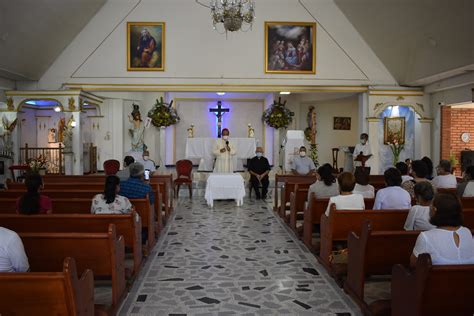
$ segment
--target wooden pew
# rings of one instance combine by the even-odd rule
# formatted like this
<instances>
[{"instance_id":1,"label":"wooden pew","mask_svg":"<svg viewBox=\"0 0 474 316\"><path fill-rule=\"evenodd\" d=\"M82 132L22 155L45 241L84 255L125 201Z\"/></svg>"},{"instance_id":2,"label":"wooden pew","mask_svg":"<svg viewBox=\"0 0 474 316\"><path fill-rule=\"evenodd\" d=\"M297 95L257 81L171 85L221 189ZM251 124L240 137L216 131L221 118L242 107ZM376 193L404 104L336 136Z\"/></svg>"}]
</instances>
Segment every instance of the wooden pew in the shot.
<instances>
[{"instance_id":1,"label":"wooden pew","mask_svg":"<svg viewBox=\"0 0 474 316\"><path fill-rule=\"evenodd\" d=\"M92 270L96 279L105 278L112 281L112 294L110 306L100 304L96 304L95 308L99 311L105 311L109 314L114 315L126 294L126 286L124 266L124 240L122 236L117 236L116 233L115 225L110 224L107 232L99 233L19 233L24 245L30 266L31 271L36 272L53 272L59 270L65 257L71 257L75 259L78 272L80 273L88 269Z\"/></svg>"},{"instance_id":2,"label":"wooden pew","mask_svg":"<svg viewBox=\"0 0 474 316\"><path fill-rule=\"evenodd\" d=\"M63 197L53 199L53 214L90 214L91 199L85 198L63 198L68 195L63 192L53 192L53 196L57 195ZM156 243L155 239L157 223L155 221L155 213L152 209L148 197L145 199L130 199L130 201L135 208L135 211L140 215L141 219L142 227L148 229L147 240L147 249L149 252ZM0 197L0 214L12 214L17 213L10 209L5 209L4 204L1 202L5 200ZM6 200L11 202L12 199ZM146 200L149 203L145 203Z\"/></svg>"},{"instance_id":3,"label":"wooden pew","mask_svg":"<svg viewBox=\"0 0 474 316\"><path fill-rule=\"evenodd\" d=\"M303 184L301 188L297 183L294 192L291 192L290 197L290 205L289 224L290 228L298 235L297 223L298 215L303 215L308 193L309 187Z\"/></svg>"},{"instance_id":4,"label":"wooden pew","mask_svg":"<svg viewBox=\"0 0 474 316\"><path fill-rule=\"evenodd\" d=\"M458 315L474 315L474 301L472 292L472 288L474 283L474 265L445 265L433 266L429 254L421 254L418 258L415 270L411 271L403 266L399 265L394 266L392 272L392 278L391 291L392 295L391 306L391 315L396 316L416 316L427 315L431 316Z\"/></svg>"},{"instance_id":5,"label":"wooden pew","mask_svg":"<svg viewBox=\"0 0 474 316\"><path fill-rule=\"evenodd\" d=\"M461 202L463 209L474 209L474 197L462 197L461 200Z\"/></svg>"},{"instance_id":6,"label":"wooden pew","mask_svg":"<svg viewBox=\"0 0 474 316\"><path fill-rule=\"evenodd\" d=\"M314 192L308 202L308 207L304 210L303 227L303 241L305 244L311 251L316 252L320 249L318 246L315 247L312 242L313 234L313 225L320 225L321 216L325 213L329 202L329 198L325 198L319 199L315 198ZM368 210L372 209L374 204L375 199L364 199L365 208Z\"/></svg>"},{"instance_id":7,"label":"wooden pew","mask_svg":"<svg viewBox=\"0 0 474 316\"><path fill-rule=\"evenodd\" d=\"M320 252L317 257L319 262L332 274L334 272L329 259L333 249L333 245L334 241L346 241L350 232L354 232L360 234L363 223L368 220L371 222L372 230L382 231L402 230L408 214L408 210L367 210L363 211L353 210L336 210L333 205L328 218L324 213L321 217L321 222L320 226L321 234L321 243Z\"/></svg>"},{"instance_id":8,"label":"wooden pew","mask_svg":"<svg viewBox=\"0 0 474 316\"><path fill-rule=\"evenodd\" d=\"M347 278L344 284L344 289L354 300L366 315L371 314L375 314L376 308L385 305L390 309L388 304L377 304L369 305L364 296L365 283L368 276L375 275L391 275L392 271L392 267L396 264L401 264L405 266L409 266L410 258L418 236L420 231L372 231L371 223L367 221L363 225L360 237L352 231L348 237L348 252Z\"/></svg>"},{"instance_id":9,"label":"wooden pew","mask_svg":"<svg viewBox=\"0 0 474 316\"><path fill-rule=\"evenodd\" d=\"M83 271L80 279L78 279L76 265L74 259L68 257L64 259L61 267L55 272L0 273L0 313L3 315L59 315L94 316L94 283L93 272L88 269Z\"/></svg>"},{"instance_id":10,"label":"wooden pew","mask_svg":"<svg viewBox=\"0 0 474 316\"><path fill-rule=\"evenodd\" d=\"M174 208L174 195L173 178L173 174L167 175L152 175L150 178L150 183L153 184L155 183L159 184L159 187L162 198L163 203L166 216L166 221L169 217Z\"/></svg>"},{"instance_id":11,"label":"wooden pew","mask_svg":"<svg viewBox=\"0 0 474 316\"><path fill-rule=\"evenodd\" d=\"M290 181L298 183L299 180L303 179L303 180L309 177L312 178L312 183L316 182L316 177L314 176L304 176L289 174L276 174L275 177L275 183L274 202L274 206L273 210L278 213L279 213L280 206L279 201L281 200L280 195L281 186L283 185L285 181ZM288 195L288 200L289 198L289 193Z\"/></svg>"},{"instance_id":12,"label":"wooden pew","mask_svg":"<svg viewBox=\"0 0 474 316\"><path fill-rule=\"evenodd\" d=\"M291 192L294 192L297 185L301 189L305 188L309 188L309 187L315 180L315 178L311 176L312 177L306 176L308 177L302 177L293 179L285 180L283 186L281 187L280 206L279 214L284 220L286 217L286 212L290 210L290 196ZM288 220L289 222L289 217Z\"/></svg>"},{"instance_id":13,"label":"wooden pew","mask_svg":"<svg viewBox=\"0 0 474 316\"><path fill-rule=\"evenodd\" d=\"M108 215L79 214L61 214L39 215L32 215L0 214L0 226L10 229L18 233L23 232L30 232L34 233L41 232L49 233L54 232L98 233L107 231L110 224L115 224L117 235L123 235L125 246L131 249L133 260L132 274L135 275L140 269L142 261L141 226L141 219L135 211L130 214L118 215L106 214Z\"/></svg>"}]
</instances>

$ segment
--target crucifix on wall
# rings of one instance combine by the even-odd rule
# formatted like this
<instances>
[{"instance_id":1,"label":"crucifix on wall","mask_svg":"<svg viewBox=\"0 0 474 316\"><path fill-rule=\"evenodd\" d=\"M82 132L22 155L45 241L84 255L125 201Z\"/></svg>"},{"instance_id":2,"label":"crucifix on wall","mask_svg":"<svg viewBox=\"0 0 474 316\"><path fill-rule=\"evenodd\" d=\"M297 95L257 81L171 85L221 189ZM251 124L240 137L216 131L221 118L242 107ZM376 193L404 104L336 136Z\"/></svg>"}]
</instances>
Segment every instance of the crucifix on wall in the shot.
<instances>
[{"instance_id":1,"label":"crucifix on wall","mask_svg":"<svg viewBox=\"0 0 474 316\"><path fill-rule=\"evenodd\" d=\"M221 138L222 121L222 117L225 113L230 111L230 109L226 108L222 108L222 104L221 101L218 101L217 104L217 108L213 108L209 109L209 112L211 112L215 113L216 116L218 121L217 124L217 132L218 138Z\"/></svg>"}]
</instances>

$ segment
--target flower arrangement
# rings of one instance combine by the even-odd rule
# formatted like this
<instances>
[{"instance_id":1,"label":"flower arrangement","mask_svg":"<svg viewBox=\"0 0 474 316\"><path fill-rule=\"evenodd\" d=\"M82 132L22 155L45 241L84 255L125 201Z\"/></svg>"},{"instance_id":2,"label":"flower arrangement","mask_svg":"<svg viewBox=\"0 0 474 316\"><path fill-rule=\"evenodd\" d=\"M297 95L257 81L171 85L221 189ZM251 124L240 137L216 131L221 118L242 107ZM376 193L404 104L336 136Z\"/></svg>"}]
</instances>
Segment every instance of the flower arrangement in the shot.
<instances>
[{"instance_id":1,"label":"flower arrangement","mask_svg":"<svg viewBox=\"0 0 474 316\"><path fill-rule=\"evenodd\" d=\"M151 122L154 126L159 127L165 127L176 124L180 121L180 117L178 115L176 109L172 108L173 100L168 104L163 101L163 97L161 97L159 101L157 98L155 105L148 113L148 117L152 120Z\"/></svg>"},{"instance_id":2,"label":"flower arrangement","mask_svg":"<svg viewBox=\"0 0 474 316\"><path fill-rule=\"evenodd\" d=\"M272 106L264 111L262 119L267 125L276 129L287 128L292 121L292 118L295 114L285 107L287 101L281 102L281 96L278 101L275 100Z\"/></svg>"},{"instance_id":3,"label":"flower arrangement","mask_svg":"<svg viewBox=\"0 0 474 316\"><path fill-rule=\"evenodd\" d=\"M27 163L30 168L30 171L33 173L40 173L40 170L44 170L47 169L48 163L47 158L42 155L40 155L36 158L32 158L27 160Z\"/></svg>"},{"instance_id":4,"label":"flower arrangement","mask_svg":"<svg viewBox=\"0 0 474 316\"><path fill-rule=\"evenodd\" d=\"M400 142L400 140L399 139L394 137L394 138L388 141L387 144L390 148L392 152L393 156L393 165L395 165L399 160L400 154L402 150L403 152L404 147L404 143Z\"/></svg>"}]
</instances>

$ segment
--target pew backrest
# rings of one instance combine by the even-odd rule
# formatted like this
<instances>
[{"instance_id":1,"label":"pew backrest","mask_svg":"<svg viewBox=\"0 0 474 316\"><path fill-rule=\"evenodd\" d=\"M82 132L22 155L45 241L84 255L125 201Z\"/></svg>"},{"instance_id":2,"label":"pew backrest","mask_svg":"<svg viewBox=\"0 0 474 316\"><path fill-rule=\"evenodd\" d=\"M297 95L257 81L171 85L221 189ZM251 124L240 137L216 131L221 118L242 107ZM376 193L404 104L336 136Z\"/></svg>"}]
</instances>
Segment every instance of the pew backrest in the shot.
<instances>
[{"instance_id":1,"label":"pew backrest","mask_svg":"<svg viewBox=\"0 0 474 316\"><path fill-rule=\"evenodd\" d=\"M77 276L76 267L74 259L68 257L64 259L62 268L55 272L0 273L0 313L6 315L59 315L94 316L94 279L92 270L85 270L79 280Z\"/></svg>"}]
</instances>

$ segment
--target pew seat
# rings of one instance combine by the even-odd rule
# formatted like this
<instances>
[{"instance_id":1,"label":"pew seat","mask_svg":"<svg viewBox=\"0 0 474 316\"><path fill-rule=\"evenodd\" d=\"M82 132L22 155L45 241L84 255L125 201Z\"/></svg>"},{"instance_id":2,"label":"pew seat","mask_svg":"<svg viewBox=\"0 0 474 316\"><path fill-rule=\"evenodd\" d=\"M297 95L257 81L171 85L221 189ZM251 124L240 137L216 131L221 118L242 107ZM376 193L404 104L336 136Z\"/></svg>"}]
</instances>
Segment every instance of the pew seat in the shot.
<instances>
[{"instance_id":1,"label":"pew seat","mask_svg":"<svg viewBox=\"0 0 474 316\"><path fill-rule=\"evenodd\" d=\"M62 266L58 267L57 271L47 272L5 273L0 273L0 313L3 315L59 315L94 316L94 279L93 272L88 269L84 270L80 278L78 277L75 260L67 256L63 261Z\"/></svg>"}]
</instances>

